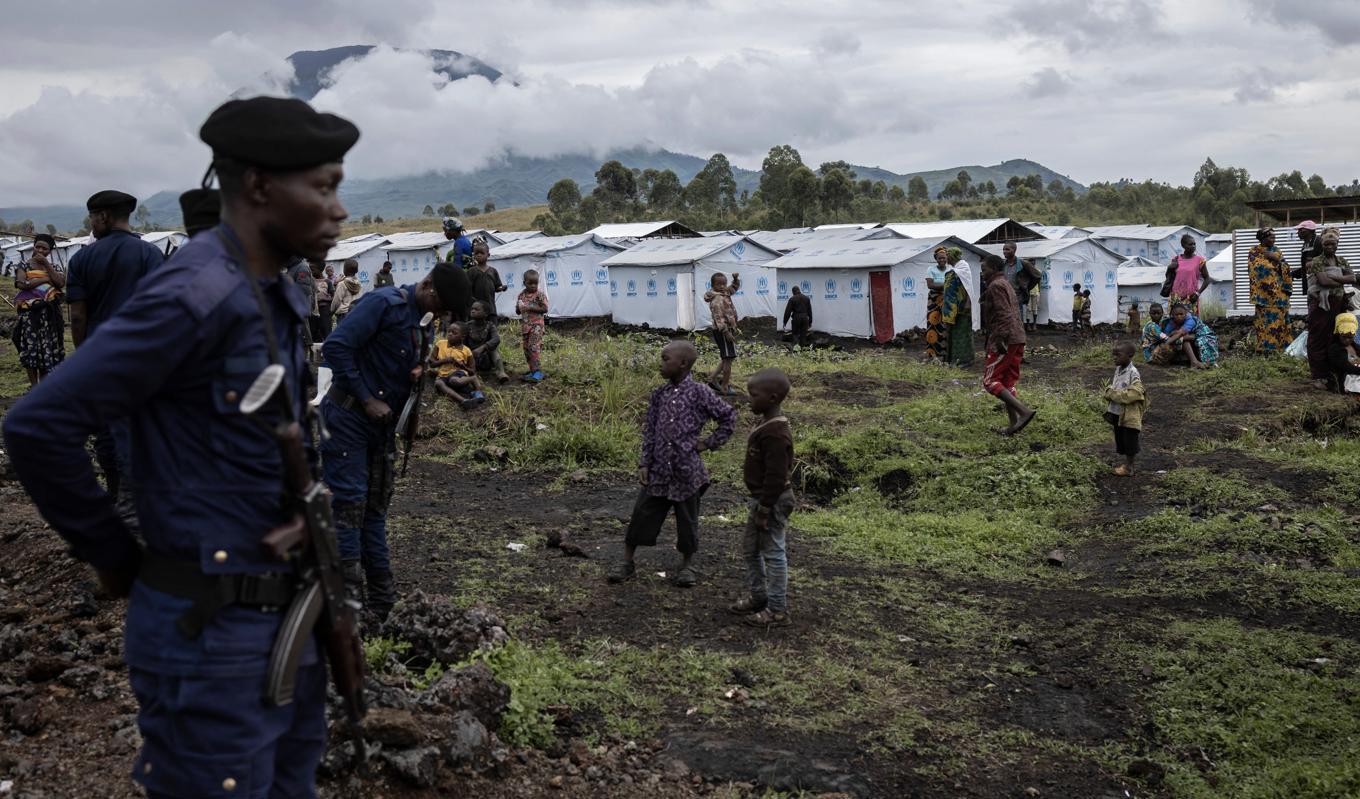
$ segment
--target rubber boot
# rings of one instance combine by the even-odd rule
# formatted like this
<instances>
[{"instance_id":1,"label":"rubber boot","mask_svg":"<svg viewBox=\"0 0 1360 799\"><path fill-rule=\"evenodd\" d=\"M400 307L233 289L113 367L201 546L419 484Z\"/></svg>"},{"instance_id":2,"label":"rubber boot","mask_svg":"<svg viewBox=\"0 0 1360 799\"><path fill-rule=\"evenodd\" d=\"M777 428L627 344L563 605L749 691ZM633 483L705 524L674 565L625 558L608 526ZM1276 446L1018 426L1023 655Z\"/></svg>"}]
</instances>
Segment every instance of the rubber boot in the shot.
<instances>
[{"instance_id":1,"label":"rubber boot","mask_svg":"<svg viewBox=\"0 0 1360 799\"><path fill-rule=\"evenodd\" d=\"M385 621L393 607L397 598L392 572L388 569L377 569L366 572L368 597L367 610L375 616L379 622Z\"/></svg>"},{"instance_id":2,"label":"rubber boot","mask_svg":"<svg viewBox=\"0 0 1360 799\"><path fill-rule=\"evenodd\" d=\"M364 586L364 574L360 560L344 560L342 564L342 573L345 585L346 598L356 603L361 607L365 605Z\"/></svg>"}]
</instances>

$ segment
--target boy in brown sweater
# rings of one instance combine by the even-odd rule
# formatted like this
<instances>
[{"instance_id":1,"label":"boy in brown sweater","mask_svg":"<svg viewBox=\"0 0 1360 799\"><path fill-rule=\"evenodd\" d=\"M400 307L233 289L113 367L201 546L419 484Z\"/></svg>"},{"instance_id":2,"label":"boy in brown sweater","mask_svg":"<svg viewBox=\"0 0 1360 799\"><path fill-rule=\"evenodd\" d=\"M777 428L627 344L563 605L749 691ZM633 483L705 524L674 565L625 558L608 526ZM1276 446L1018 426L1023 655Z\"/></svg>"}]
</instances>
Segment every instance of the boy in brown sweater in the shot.
<instances>
[{"instance_id":1,"label":"boy in brown sweater","mask_svg":"<svg viewBox=\"0 0 1360 799\"><path fill-rule=\"evenodd\" d=\"M789 483L793 459L793 441L789 422L782 412L782 402L790 392L790 382L786 374L777 369L764 369L747 380L751 409L762 418L748 438L744 466L744 481L751 498L749 502L750 512L742 541L743 553L746 560L750 596L732 604L730 611L747 615L746 623L756 626L785 626L790 623L787 607L787 562L785 545L788 520L794 505L794 497Z\"/></svg>"}]
</instances>

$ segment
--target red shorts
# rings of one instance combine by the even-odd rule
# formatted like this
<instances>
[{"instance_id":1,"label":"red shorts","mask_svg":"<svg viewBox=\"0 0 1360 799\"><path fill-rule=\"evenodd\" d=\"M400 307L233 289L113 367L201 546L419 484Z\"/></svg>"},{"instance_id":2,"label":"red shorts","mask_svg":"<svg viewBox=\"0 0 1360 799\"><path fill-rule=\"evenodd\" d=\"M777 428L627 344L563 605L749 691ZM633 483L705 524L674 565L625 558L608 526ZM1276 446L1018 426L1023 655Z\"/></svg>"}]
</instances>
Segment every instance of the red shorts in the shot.
<instances>
[{"instance_id":1,"label":"red shorts","mask_svg":"<svg viewBox=\"0 0 1360 799\"><path fill-rule=\"evenodd\" d=\"M1025 345L1020 343L1010 345L1004 354L989 350L986 355L983 377L983 386L989 393L999 396L1003 390L1014 395L1020 374Z\"/></svg>"}]
</instances>

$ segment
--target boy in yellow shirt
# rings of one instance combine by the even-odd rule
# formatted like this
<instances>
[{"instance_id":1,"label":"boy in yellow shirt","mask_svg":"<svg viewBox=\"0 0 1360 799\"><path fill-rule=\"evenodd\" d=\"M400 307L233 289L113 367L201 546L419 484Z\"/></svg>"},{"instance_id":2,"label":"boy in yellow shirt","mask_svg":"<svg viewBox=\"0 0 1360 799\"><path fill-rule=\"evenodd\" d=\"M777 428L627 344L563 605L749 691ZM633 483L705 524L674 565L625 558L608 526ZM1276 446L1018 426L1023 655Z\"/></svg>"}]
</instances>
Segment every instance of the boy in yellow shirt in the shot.
<instances>
[{"instance_id":1,"label":"boy in yellow shirt","mask_svg":"<svg viewBox=\"0 0 1360 799\"><path fill-rule=\"evenodd\" d=\"M437 342L429 364L435 369L435 386L439 392L459 403L464 410L475 408L485 401L481 383L476 374L475 356L464 343L465 331L462 323L455 322L449 327L447 337Z\"/></svg>"}]
</instances>

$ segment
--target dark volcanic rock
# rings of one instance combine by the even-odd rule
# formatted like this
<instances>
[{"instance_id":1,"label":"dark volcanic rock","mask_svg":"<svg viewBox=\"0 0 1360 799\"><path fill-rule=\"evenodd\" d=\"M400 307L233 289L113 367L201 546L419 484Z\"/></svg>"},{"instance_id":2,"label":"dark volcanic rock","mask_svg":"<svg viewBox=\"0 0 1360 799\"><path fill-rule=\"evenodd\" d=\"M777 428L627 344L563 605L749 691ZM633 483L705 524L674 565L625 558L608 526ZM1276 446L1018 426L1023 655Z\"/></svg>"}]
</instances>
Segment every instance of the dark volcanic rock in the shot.
<instances>
[{"instance_id":1,"label":"dark volcanic rock","mask_svg":"<svg viewBox=\"0 0 1360 799\"><path fill-rule=\"evenodd\" d=\"M485 664L476 663L460 669L446 672L419 697L421 705L438 707L457 712L466 711L490 730L497 728L510 699L510 688L496 679Z\"/></svg>"},{"instance_id":2,"label":"dark volcanic rock","mask_svg":"<svg viewBox=\"0 0 1360 799\"><path fill-rule=\"evenodd\" d=\"M463 661L476 651L492 649L508 641L504 622L490 609L479 607L463 610L446 597L431 597L418 589L400 602L382 627L382 634L410 642L409 662L417 666L431 662L452 663Z\"/></svg>"}]
</instances>

